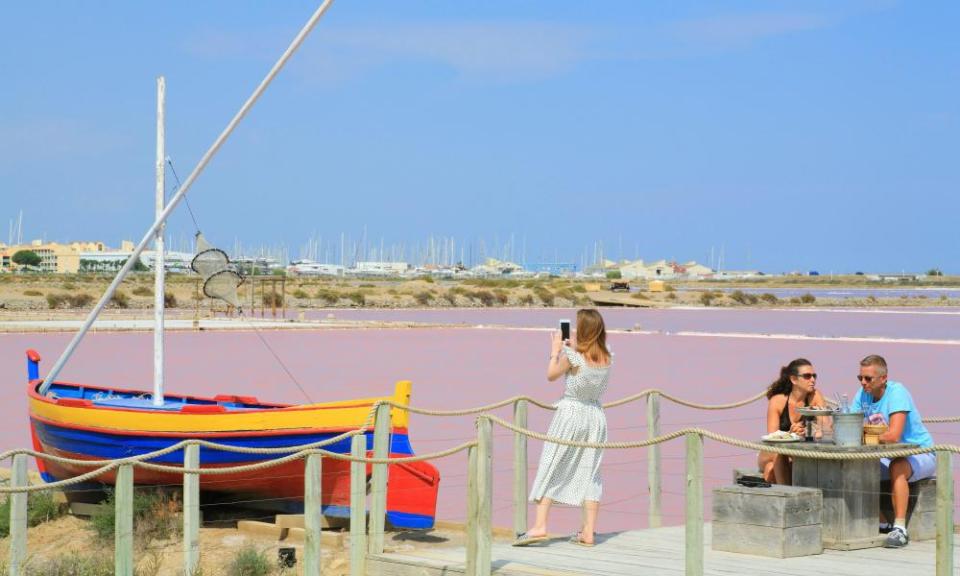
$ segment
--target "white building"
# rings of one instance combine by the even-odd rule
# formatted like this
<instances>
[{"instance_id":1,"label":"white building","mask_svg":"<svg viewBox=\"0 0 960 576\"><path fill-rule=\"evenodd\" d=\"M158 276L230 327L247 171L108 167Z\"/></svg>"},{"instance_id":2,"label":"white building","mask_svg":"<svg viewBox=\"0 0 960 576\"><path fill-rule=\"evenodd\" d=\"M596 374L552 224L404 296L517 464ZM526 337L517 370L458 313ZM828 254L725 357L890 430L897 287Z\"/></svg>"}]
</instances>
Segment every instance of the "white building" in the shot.
<instances>
[{"instance_id":1,"label":"white building","mask_svg":"<svg viewBox=\"0 0 960 576\"><path fill-rule=\"evenodd\" d=\"M343 276L345 271L344 265L319 263L309 260L299 260L293 262L287 267L287 271L292 274L299 276Z\"/></svg>"},{"instance_id":2,"label":"white building","mask_svg":"<svg viewBox=\"0 0 960 576\"><path fill-rule=\"evenodd\" d=\"M349 270L350 273L361 275L390 276L399 275L405 273L410 267L408 263L404 262L389 262L367 261L356 262L355 267Z\"/></svg>"}]
</instances>

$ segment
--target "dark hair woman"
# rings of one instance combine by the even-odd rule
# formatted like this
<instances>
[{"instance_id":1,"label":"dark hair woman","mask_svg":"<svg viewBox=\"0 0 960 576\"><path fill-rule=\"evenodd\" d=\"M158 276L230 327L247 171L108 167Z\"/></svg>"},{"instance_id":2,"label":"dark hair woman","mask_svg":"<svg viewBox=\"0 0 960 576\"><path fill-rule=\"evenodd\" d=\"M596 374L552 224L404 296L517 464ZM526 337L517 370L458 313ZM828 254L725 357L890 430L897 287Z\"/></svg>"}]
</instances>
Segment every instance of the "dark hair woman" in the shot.
<instances>
[{"instance_id":1,"label":"dark hair woman","mask_svg":"<svg viewBox=\"0 0 960 576\"><path fill-rule=\"evenodd\" d=\"M781 368L779 377L768 388L766 395L768 399L767 416L767 434L778 431L792 432L801 436L804 432L804 424L796 409L807 407L825 407L824 399L816 387L817 375L810 360L798 358ZM792 484L792 461L787 457L762 451L758 457L758 465L766 481L781 484Z\"/></svg>"}]
</instances>

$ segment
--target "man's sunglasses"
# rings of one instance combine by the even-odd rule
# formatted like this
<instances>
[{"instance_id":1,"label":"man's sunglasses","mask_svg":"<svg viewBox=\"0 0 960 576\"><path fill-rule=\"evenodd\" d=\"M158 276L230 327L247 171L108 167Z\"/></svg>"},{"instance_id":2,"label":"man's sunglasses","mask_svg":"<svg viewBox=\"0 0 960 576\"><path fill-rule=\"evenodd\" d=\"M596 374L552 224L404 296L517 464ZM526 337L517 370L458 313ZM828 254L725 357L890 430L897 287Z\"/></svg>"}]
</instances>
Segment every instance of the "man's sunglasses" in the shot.
<instances>
[{"instance_id":1,"label":"man's sunglasses","mask_svg":"<svg viewBox=\"0 0 960 576\"><path fill-rule=\"evenodd\" d=\"M817 374L815 373L803 373L801 374L797 374L797 377L801 378L805 380L817 379Z\"/></svg>"},{"instance_id":2,"label":"man's sunglasses","mask_svg":"<svg viewBox=\"0 0 960 576\"><path fill-rule=\"evenodd\" d=\"M858 375L857 377L858 381L867 382L865 383L870 383L877 377L871 376L862 375Z\"/></svg>"}]
</instances>

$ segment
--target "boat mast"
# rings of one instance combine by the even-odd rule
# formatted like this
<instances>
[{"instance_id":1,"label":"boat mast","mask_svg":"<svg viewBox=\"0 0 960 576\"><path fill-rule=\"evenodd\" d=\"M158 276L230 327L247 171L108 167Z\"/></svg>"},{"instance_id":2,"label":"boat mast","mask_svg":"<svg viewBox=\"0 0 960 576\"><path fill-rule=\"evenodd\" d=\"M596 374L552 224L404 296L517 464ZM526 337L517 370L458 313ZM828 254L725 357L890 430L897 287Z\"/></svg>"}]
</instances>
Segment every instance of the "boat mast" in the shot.
<instances>
[{"instance_id":1,"label":"boat mast","mask_svg":"<svg viewBox=\"0 0 960 576\"><path fill-rule=\"evenodd\" d=\"M165 255L164 236L165 226L162 222L157 230L154 242L155 297L154 308L154 378L153 405L159 407L164 404L163 384L164 380L164 326L165 304ZM165 78L161 75L157 79L157 113L156 158L155 170L156 178L156 220L161 220L164 208L165 188Z\"/></svg>"},{"instance_id":2,"label":"boat mast","mask_svg":"<svg viewBox=\"0 0 960 576\"><path fill-rule=\"evenodd\" d=\"M132 268L147 244L154 238L157 232L223 144L260 97L278 73L297 50L334 0L324 0L265 77L200 160L198 164L172 197L157 219L148 230L101 298L88 315L80 329L74 336L47 375L38 389L39 395L45 395L82 339Z\"/></svg>"}]
</instances>

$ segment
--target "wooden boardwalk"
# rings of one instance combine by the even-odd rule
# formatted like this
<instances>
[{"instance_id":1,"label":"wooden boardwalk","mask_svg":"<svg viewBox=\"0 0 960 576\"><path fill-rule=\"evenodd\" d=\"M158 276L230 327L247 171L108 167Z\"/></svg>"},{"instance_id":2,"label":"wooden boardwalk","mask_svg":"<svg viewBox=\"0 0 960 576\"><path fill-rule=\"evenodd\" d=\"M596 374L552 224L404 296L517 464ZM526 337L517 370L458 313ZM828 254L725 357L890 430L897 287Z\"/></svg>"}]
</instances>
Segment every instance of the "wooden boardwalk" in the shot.
<instances>
[{"instance_id":1,"label":"wooden boardwalk","mask_svg":"<svg viewBox=\"0 0 960 576\"><path fill-rule=\"evenodd\" d=\"M603 576L684 576L684 528L680 526L599 535L596 547L589 548L569 543L565 537L525 548L512 547L506 542L495 542L492 551L493 574L500 576L537 576L585 574ZM899 576L929 576L935 573L935 540L912 542L904 549L893 550L874 548L851 551L826 550L820 555L781 559L714 551L710 549L711 530L708 523L705 532L705 575L726 576L749 574L777 576L809 576L813 574L829 574L833 576L862 576L866 574L895 574ZM368 556L367 576L434 576L464 574L465 548L439 548L435 549Z\"/></svg>"}]
</instances>

